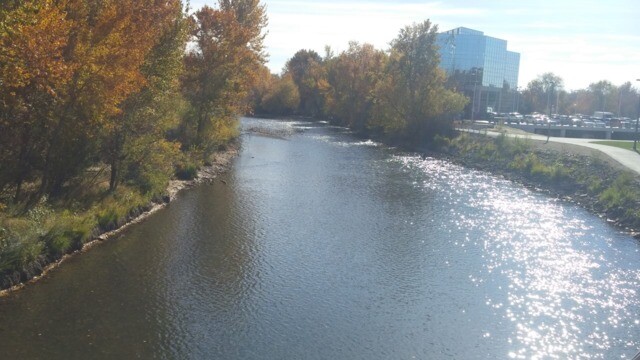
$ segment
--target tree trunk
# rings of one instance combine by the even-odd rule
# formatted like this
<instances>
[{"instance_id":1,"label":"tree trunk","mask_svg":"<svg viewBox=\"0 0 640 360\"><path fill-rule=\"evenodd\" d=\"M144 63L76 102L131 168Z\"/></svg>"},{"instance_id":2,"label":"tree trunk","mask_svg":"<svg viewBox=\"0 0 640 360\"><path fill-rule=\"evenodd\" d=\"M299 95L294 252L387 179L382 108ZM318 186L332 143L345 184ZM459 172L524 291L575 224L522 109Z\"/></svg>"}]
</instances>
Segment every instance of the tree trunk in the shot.
<instances>
[{"instance_id":1,"label":"tree trunk","mask_svg":"<svg viewBox=\"0 0 640 360\"><path fill-rule=\"evenodd\" d=\"M21 177L19 177L16 182L16 189L14 197L14 203L18 203L21 193L21 189L23 181Z\"/></svg>"},{"instance_id":2,"label":"tree trunk","mask_svg":"<svg viewBox=\"0 0 640 360\"><path fill-rule=\"evenodd\" d=\"M117 159L114 158L111 163L111 168L110 185L109 190L112 192L116 190L118 183L118 163Z\"/></svg>"}]
</instances>

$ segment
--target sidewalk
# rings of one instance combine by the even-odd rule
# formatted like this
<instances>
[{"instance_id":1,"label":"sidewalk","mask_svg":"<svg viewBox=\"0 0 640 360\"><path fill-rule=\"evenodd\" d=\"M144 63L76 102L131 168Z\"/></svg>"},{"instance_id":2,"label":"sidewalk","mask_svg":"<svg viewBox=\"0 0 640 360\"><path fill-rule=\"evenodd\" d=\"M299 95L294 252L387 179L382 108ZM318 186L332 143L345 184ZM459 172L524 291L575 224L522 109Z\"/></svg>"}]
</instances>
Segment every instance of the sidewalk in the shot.
<instances>
[{"instance_id":1,"label":"sidewalk","mask_svg":"<svg viewBox=\"0 0 640 360\"><path fill-rule=\"evenodd\" d=\"M580 146L597 150L603 153L635 173L640 175L640 154L627 150L616 147L591 143L594 141L601 141L598 139L586 139L568 138L550 137L548 141L553 142ZM506 133L507 136L514 138L519 138L543 141L547 141L547 136L534 134L512 134ZM484 130L477 130L458 128L456 130L463 132L476 133L494 137L498 136L502 133L490 129Z\"/></svg>"}]
</instances>

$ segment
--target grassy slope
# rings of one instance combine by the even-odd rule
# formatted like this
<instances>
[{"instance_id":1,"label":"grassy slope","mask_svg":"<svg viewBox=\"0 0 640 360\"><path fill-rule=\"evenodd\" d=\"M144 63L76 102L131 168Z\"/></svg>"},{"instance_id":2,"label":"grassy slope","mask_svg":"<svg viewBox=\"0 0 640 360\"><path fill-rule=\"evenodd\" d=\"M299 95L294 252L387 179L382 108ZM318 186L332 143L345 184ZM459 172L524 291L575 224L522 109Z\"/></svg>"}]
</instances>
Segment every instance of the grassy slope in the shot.
<instances>
[{"instance_id":1,"label":"grassy slope","mask_svg":"<svg viewBox=\"0 0 640 360\"><path fill-rule=\"evenodd\" d=\"M638 178L631 173L614 168L606 162L596 157L572 154L565 152L535 150L527 140L509 138L503 135L494 139L481 136L472 136L464 134L453 140L441 139L441 148L457 160L469 166L486 169L493 172L503 173L524 183L548 190L553 193L578 199L584 206L613 220L620 226L638 230L640 226L640 183Z\"/></svg>"},{"instance_id":2,"label":"grassy slope","mask_svg":"<svg viewBox=\"0 0 640 360\"><path fill-rule=\"evenodd\" d=\"M152 207L154 203L164 203L167 199L168 178L158 182L158 189L145 192L138 186L123 184L114 192L108 192L108 172L89 168L83 178L69 184L66 194L58 199L41 199L37 204L28 206L21 204L13 205L9 194L0 194L0 290L26 281L42 272L43 266L55 261L64 255L82 248L84 244L95 239L101 234L118 228ZM226 150L212 155L210 164L203 173L203 177L213 177L218 173L223 171L237 152L237 145L232 143ZM202 164L188 163L176 165L176 177L181 180L193 180Z\"/></svg>"}]
</instances>

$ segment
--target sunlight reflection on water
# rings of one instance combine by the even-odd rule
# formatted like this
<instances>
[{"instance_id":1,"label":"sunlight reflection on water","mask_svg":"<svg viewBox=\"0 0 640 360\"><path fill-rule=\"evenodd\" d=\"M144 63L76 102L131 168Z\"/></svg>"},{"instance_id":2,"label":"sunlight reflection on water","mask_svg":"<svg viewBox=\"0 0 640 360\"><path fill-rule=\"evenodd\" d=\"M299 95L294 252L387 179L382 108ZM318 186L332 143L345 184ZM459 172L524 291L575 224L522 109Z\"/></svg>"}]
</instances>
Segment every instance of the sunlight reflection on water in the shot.
<instances>
[{"instance_id":1,"label":"sunlight reflection on water","mask_svg":"<svg viewBox=\"0 0 640 360\"><path fill-rule=\"evenodd\" d=\"M486 262L484 274L470 274L469 279L478 286L494 283L495 276L506 277L508 284L507 288L499 288L495 294L487 293L486 305L494 310L496 315L506 318L516 326L516 331L508 341L512 346L509 357L519 359L567 358L604 359L603 351L616 346L640 347L640 342L633 337L638 331L638 299L637 288L640 283L640 270L626 268L602 252L610 245L611 240L598 235L593 226L575 215L581 211L570 204L539 195L521 187L515 187L509 182L477 171L473 171L436 159L405 155L394 157L409 172L418 170L428 175L428 179L419 185L429 189L450 188L448 194L451 211L450 225L467 230L465 241L455 242L458 247L465 247L470 242L483 248L483 256ZM464 214L478 214L474 218ZM617 337L609 335L613 330ZM502 190L508 186L510 191Z\"/></svg>"}]
</instances>

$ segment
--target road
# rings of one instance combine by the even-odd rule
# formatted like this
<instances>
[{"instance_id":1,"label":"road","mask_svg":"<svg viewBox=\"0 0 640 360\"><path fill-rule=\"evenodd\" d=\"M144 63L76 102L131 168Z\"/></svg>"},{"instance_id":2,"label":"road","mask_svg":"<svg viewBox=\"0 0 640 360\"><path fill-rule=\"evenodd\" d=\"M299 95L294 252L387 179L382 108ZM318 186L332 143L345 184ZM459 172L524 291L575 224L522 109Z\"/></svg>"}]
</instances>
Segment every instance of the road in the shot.
<instances>
[{"instance_id":1,"label":"road","mask_svg":"<svg viewBox=\"0 0 640 360\"><path fill-rule=\"evenodd\" d=\"M632 151L616 147L592 143L594 141L602 141L598 139L584 139L570 138L550 137L548 141L552 142L563 143L591 148L599 151L610 157L630 170L640 175L640 154ZM506 135L510 137L543 141L547 141L547 136L534 134L511 134L507 133ZM464 129L460 128L459 131L483 134L489 136L496 137L502 133L490 129L484 130L478 130Z\"/></svg>"}]
</instances>

